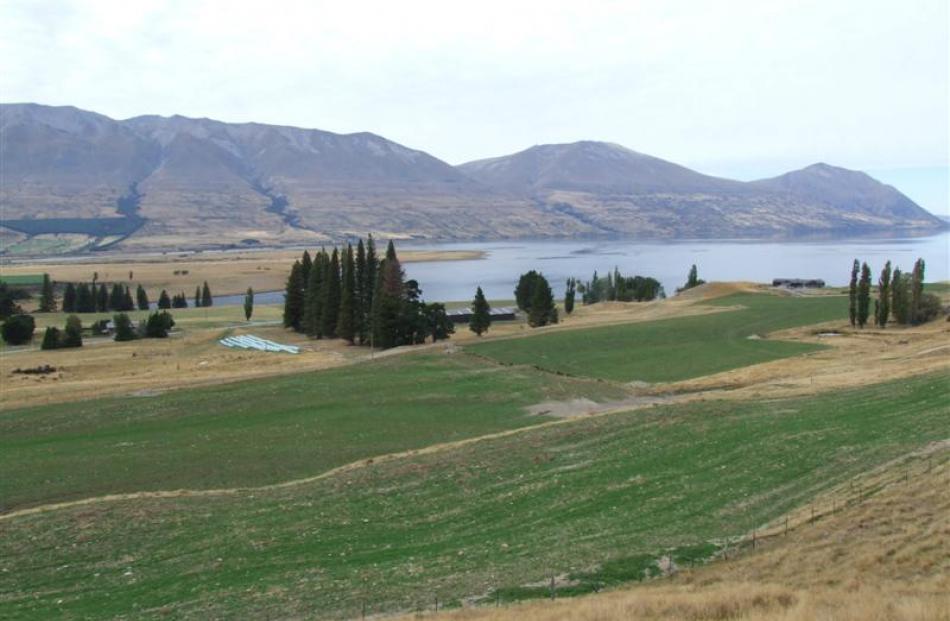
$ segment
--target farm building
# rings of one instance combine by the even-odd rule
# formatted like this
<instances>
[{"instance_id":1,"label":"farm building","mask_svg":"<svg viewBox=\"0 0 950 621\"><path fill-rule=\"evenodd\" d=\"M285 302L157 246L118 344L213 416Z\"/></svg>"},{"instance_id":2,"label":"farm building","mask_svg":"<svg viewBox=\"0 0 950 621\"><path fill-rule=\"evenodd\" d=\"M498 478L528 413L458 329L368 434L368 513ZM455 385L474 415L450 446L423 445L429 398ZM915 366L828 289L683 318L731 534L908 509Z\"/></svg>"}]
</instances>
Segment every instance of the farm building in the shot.
<instances>
[{"instance_id":1,"label":"farm building","mask_svg":"<svg viewBox=\"0 0 950 621\"><path fill-rule=\"evenodd\" d=\"M517 311L515 308L507 307L494 307L490 309L490 314L492 321L506 321L516 319ZM459 308L461 309L450 310L446 313L451 322L457 324L470 322L472 315L472 308Z\"/></svg>"},{"instance_id":2,"label":"farm building","mask_svg":"<svg viewBox=\"0 0 950 621\"><path fill-rule=\"evenodd\" d=\"M772 283L772 287L801 288L822 288L825 286L825 282L820 279L807 279L785 278L775 278Z\"/></svg>"}]
</instances>

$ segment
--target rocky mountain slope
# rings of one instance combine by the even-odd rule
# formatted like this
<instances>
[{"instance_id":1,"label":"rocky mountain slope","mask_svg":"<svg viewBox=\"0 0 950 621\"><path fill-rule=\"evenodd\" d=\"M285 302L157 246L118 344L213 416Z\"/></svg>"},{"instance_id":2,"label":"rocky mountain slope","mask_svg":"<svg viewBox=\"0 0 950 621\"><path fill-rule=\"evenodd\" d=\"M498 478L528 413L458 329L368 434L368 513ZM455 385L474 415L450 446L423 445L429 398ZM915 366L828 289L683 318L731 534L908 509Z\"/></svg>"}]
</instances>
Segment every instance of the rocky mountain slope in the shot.
<instances>
[{"instance_id":1,"label":"rocky mountain slope","mask_svg":"<svg viewBox=\"0 0 950 621\"><path fill-rule=\"evenodd\" d=\"M867 232L888 229L936 229L945 225L898 192L859 172L818 165L769 180L746 183L713 177L613 144L593 142L537 146L509 156L478 161L454 167L422 151L411 149L370 133L346 134L254 123L235 124L181 117L142 116L122 121L70 107L51 107L32 104L0 105L0 199L6 231L28 236L64 233L87 235L94 245L118 244L127 248L171 248L311 242L373 232L377 236L455 239L596 235L636 235L658 237L728 237Z\"/></svg>"}]
</instances>

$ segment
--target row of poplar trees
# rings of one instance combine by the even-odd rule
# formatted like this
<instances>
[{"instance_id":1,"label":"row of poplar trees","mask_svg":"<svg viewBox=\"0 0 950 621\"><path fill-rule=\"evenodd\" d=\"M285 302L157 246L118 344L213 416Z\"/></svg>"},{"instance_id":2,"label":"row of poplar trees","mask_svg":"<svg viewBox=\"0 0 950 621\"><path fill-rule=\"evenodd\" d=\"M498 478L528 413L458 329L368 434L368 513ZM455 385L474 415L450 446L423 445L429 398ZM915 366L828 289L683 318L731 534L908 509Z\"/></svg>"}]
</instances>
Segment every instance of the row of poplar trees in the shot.
<instances>
[{"instance_id":1,"label":"row of poplar trees","mask_svg":"<svg viewBox=\"0 0 950 621\"><path fill-rule=\"evenodd\" d=\"M377 348L388 348L400 345L422 343L430 336L434 341L448 338L454 330L442 304L426 304L421 299L421 291L416 280L407 281L391 240L382 259L378 257L373 238L369 236L365 243L361 238L354 249L351 243L342 249L335 247L329 252L321 248L313 257L306 250L300 260L295 261L287 281L283 319L284 326L317 338L341 338L352 344L370 345Z\"/></svg>"},{"instance_id":2,"label":"row of poplar trees","mask_svg":"<svg viewBox=\"0 0 950 621\"><path fill-rule=\"evenodd\" d=\"M919 324L934 318L940 311L940 300L935 296L924 293L924 280L925 264L923 259L917 259L911 273L902 273L899 268L892 269L891 261L887 261L878 279L877 288L877 295L873 302L873 324L884 329L891 319L900 324ZM862 263L855 259L852 268L849 289L849 317L851 325L864 328L872 317L871 293L872 287L872 274L871 269L866 262Z\"/></svg>"}]
</instances>

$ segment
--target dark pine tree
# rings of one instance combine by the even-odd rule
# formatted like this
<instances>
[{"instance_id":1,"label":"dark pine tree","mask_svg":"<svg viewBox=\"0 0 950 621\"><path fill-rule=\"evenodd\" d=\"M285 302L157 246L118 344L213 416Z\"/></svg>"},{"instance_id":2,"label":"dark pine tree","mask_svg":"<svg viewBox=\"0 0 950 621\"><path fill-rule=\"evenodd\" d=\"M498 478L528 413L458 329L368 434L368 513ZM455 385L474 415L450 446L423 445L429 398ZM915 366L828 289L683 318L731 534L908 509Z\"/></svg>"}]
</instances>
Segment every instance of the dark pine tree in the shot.
<instances>
[{"instance_id":1,"label":"dark pine tree","mask_svg":"<svg viewBox=\"0 0 950 621\"><path fill-rule=\"evenodd\" d=\"M208 284L207 281L204 281L201 292L201 307L211 307L213 304L213 297Z\"/></svg>"},{"instance_id":2,"label":"dark pine tree","mask_svg":"<svg viewBox=\"0 0 950 621\"><path fill-rule=\"evenodd\" d=\"M857 259L854 259L849 287L849 314L850 324L854 327L857 323L858 278L860 270L860 265Z\"/></svg>"},{"instance_id":3,"label":"dark pine tree","mask_svg":"<svg viewBox=\"0 0 950 621\"><path fill-rule=\"evenodd\" d=\"M139 310L149 310L149 300L146 291L143 286L139 284L137 288L136 294L136 298L137 304Z\"/></svg>"},{"instance_id":4,"label":"dark pine tree","mask_svg":"<svg viewBox=\"0 0 950 621\"><path fill-rule=\"evenodd\" d=\"M158 309L167 310L171 308L171 300L166 290L163 289L160 294L157 304Z\"/></svg>"},{"instance_id":5,"label":"dark pine tree","mask_svg":"<svg viewBox=\"0 0 950 621\"><path fill-rule=\"evenodd\" d=\"M105 282L98 287L96 309L99 312L104 312L109 310L109 292L106 287Z\"/></svg>"},{"instance_id":6,"label":"dark pine tree","mask_svg":"<svg viewBox=\"0 0 950 621\"><path fill-rule=\"evenodd\" d=\"M444 304L437 303L424 305L423 310L427 325L427 333L432 336L433 342L450 338L450 335L454 333L455 329L454 325L447 315Z\"/></svg>"},{"instance_id":7,"label":"dark pine tree","mask_svg":"<svg viewBox=\"0 0 950 621\"><path fill-rule=\"evenodd\" d=\"M570 314L573 312L575 304L577 282L574 277L569 277L566 282L564 305L565 314Z\"/></svg>"},{"instance_id":8,"label":"dark pine tree","mask_svg":"<svg viewBox=\"0 0 950 621\"><path fill-rule=\"evenodd\" d=\"M405 327L402 323L403 314L404 274L394 248L393 242L389 241L385 258L379 265L377 283L373 296L373 306L371 314L372 346L385 349L400 344L402 335L406 332Z\"/></svg>"},{"instance_id":9,"label":"dark pine tree","mask_svg":"<svg viewBox=\"0 0 950 621\"><path fill-rule=\"evenodd\" d=\"M530 271L520 276L519 281L514 292L517 306L523 311L530 312L531 306L539 280L539 278L543 278L535 269Z\"/></svg>"},{"instance_id":10,"label":"dark pine tree","mask_svg":"<svg viewBox=\"0 0 950 621\"><path fill-rule=\"evenodd\" d=\"M66 285L64 292L62 306L62 311L68 313L79 312L77 308L77 294L75 285L71 282Z\"/></svg>"},{"instance_id":11,"label":"dark pine tree","mask_svg":"<svg viewBox=\"0 0 950 621\"><path fill-rule=\"evenodd\" d=\"M253 313L254 299L254 294L253 289L249 287L246 292L243 304L243 308L246 320L246 321L250 321L251 317Z\"/></svg>"},{"instance_id":12,"label":"dark pine tree","mask_svg":"<svg viewBox=\"0 0 950 621\"><path fill-rule=\"evenodd\" d=\"M308 335L315 338L322 338L323 286L323 281L326 271L326 264L329 260L325 251L321 250L315 254L310 271L310 277L305 289L303 327L303 331Z\"/></svg>"},{"instance_id":13,"label":"dark pine tree","mask_svg":"<svg viewBox=\"0 0 950 621\"><path fill-rule=\"evenodd\" d=\"M301 329L303 310L304 297L302 278L302 268L299 261L295 261L288 276L285 293L285 299L283 315L283 325L298 331Z\"/></svg>"},{"instance_id":14,"label":"dark pine tree","mask_svg":"<svg viewBox=\"0 0 950 621\"><path fill-rule=\"evenodd\" d=\"M313 261L308 250L304 250L301 260L301 275L305 288L309 280Z\"/></svg>"},{"instance_id":15,"label":"dark pine tree","mask_svg":"<svg viewBox=\"0 0 950 621\"><path fill-rule=\"evenodd\" d=\"M548 282L540 273L536 281L533 297L528 315L528 322L531 327L540 327L545 325L557 323L558 317L553 295L552 291Z\"/></svg>"},{"instance_id":16,"label":"dark pine tree","mask_svg":"<svg viewBox=\"0 0 950 621\"><path fill-rule=\"evenodd\" d=\"M355 267L354 282L355 290L354 295L356 307L354 312L355 322L355 329L359 343L362 345L366 343L368 336L367 288L366 273L367 268L367 264L365 247L362 238L358 242L355 260Z\"/></svg>"},{"instance_id":17,"label":"dark pine tree","mask_svg":"<svg viewBox=\"0 0 950 621\"><path fill-rule=\"evenodd\" d=\"M60 346L61 338L59 329L52 326L48 326L45 331L41 345L41 350L49 350L56 349Z\"/></svg>"},{"instance_id":18,"label":"dark pine tree","mask_svg":"<svg viewBox=\"0 0 950 621\"><path fill-rule=\"evenodd\" d=\"M469 329L480 337L481 335L489 330L491 322L491 308L483 293L482 288L478 286L472 304L472 315L469 324Z\"/></svg>"},{"instance_id":19,"label":"dark pine tree","mask_svg":"<svg viewBox=\"0 0 950 621\"><path fill-rule=\"evenodd\" d=\"M55 312L57 308L54 292L53 285L48 273L44 273L39 306L39 312Z\"/></svg>"},{"instance_id":20,"label":"dark pine tree","mask_svg":"<svg viewBox=\"0 0 950 621\"><path fill-rule=\"evenodd\" d=\"M109 303L109 310L118 311L124 310L123 307L123 287L117 283L113 283L110 291L108 305Z\"/></svg>"},{"instance_id":21,"label":"dark pine tree","mask_svg":"<svg viewBox=\"0 0 950 621\"><path fill-rule=\"evenodd\" d=\"M918 258L915 263L911 274L910 285L910 302L909 306L910 322L916 324L922 322L921 304L923 297L924 283L925 263L922 258Z\"/></svg>"},{"instance_id":22,"label":"dark pine tree","mask_svg":"<svg viewBox=\"0 0 950 621\"><path fill-rule=\"evenodd\" d=\"M77 288L76 299L76 312L84 313L95 312L96 308L95 309L96 304L94 295L89 286L85 283L80 283Z\"/></svg>"},{"instance_id":23,"label":"dark pine tree","mask_svg":"<svg viewBox=\"0 0 950 621\"><path fill-rule=\"evenodd\" d=\"M863 328L866 324L869 316L870 304L871 271L867 264L863 263L861 267L861 273L858 285L857 302L857 322L859 327Z\"/></svg>"},{"instance_id":24,"label":"dark pine tree","mask_svg":"<svg viewBox=\"0 0 950 621\"><path fill-rule=\"evenodd\" d=\"M339 313L341 293L340 264L338 248L334 248L326 265L323 282L323 289L322 302L323 310L321 318L321 333L328 338L336 337L337 323Z\"/></svg>"},{"instance_id":25,"label":"dark pine tree","mask_svg":"<svg viewBox=\"0 0 950 621\"><path fill-rule=\"evenodd\" d=\"M379 259L376 251L375 242L372 235L368 235L366 246L366 257L364 275L362 282L363 290L362 312L364 320L364 330L366 340L372 340L372 316L374 305L374 299L379 279L378 275L380 267Z\"/></svg>"},{"instance_id":26,"label":"dark pine tree","mask_svg":"<svg viewBox=\"0 0 950 621\"><path fill-rule=\"evenodd\" d=\"M75 315L71 315L66 319L65 329L62 338L61 346L69 348L83 347L82 332L82 324L80 318Z\"/></svg>"},{"instance_id":27,"label":"dark pine tree","mask_svg":"<svg viewBox=\"0 0 950 621\"><path fill-rule=\"evenodd\" d=\"M194 308L198 308L202 306L202 299L201 290L200 286L196 286L194 297Z\"/></svg>"},{"instance_id":28,"label":"dark pine tree","mask_svg":"<svg viewBox=\"0 0 950 621\"><path fill-rule=\"evenodd\" d=\"M124 285L123 289L122 304L122 311L130 311L134 310L136 306L134 301L129 287Z\"/></svg>"},{"instance_id":29,"label":"dark pine tree","mask_svg":"<svg viewBox=\"0 0 950 621\"><path fill-rule=\"evenodd\" d=\"M909 321L909 291L907 275L902 273L899 268L895 268L892 275L890 287L891 299L891 312L895 321L899 324L907 324Z\"/></svg>"},{"instance_id":30,"label":"dark pine tree","mask_svg":"<svg viewBox=\"0 0 950 621\"><path fill-rule=\"evenodd\" d=\"M891 262L887 261L881 273L878 283L878 294L875 319L878 326L884 329L888 323L890 312L890 297L891 275Z\"/></svg>"},{"instance_id":31,"label":"dark pine tree","mask_svg":"<svg viewBox=\"0 0 950 621\"><path fill-rule=\"evenodd\" d=\"M337 323L337 332L339 337L352 344L357 336L356 325L356 311L357 307L356 296L355 260L352 245L348 244L346 250L343 254L341 295Z\"/></svg>"},{"instance_id":32,"label":"dark pine tree","mask_svg":"<svg viewBox=\"0 0 950 621\"><path fill-rule=\"evenodd\" d=\"M119 342L124 341L130 341L139 337L128 315L124 313L114 314L113 321L115 333L114 340Z\"/></svg>"}]
</instances>

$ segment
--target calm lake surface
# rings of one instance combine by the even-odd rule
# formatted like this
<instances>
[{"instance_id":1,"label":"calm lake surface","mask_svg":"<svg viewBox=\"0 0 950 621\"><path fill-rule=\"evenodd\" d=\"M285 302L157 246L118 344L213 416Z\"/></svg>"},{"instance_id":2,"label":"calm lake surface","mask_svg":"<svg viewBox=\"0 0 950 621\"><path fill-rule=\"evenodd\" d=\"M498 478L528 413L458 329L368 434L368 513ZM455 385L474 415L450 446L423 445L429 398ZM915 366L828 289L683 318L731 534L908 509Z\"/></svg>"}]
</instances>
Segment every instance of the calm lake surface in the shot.
<instances>
[{"instance_id":1,"label":"calm lake surface","mask_svg":"<svg viewBox=\"0 0 950 621\"><path fill-rule=\"evenodd\" d=\"M926 260L926 280L950 280L950 233L946 232L936 236L898 239L851 239L791 242L729 241L556 240L417 244L397 243L397 250L480 250L486 253L485 259L404 264L407 277L418 280L426 300L454 301L471 299L476 286L481 286L489 299L512 299L518 275L531 269L539 270L549 279L558 297L563 292L564 282L570 275L587 281L596 269L601 275L617 266L624 275L648 275L660 280L669 296L685 282L690 266L696 263L700 277L708 281L746 281L769 282L775 277L821 278L830 286L847 285L854 258L870 263L875 279L888 259L903 270L909 270L918 256ZM257 294L256 303L283 303L282 291ZM241 304L244 296L223 296L215 299L215 304Z\"/></svg>"}]
</instances>

